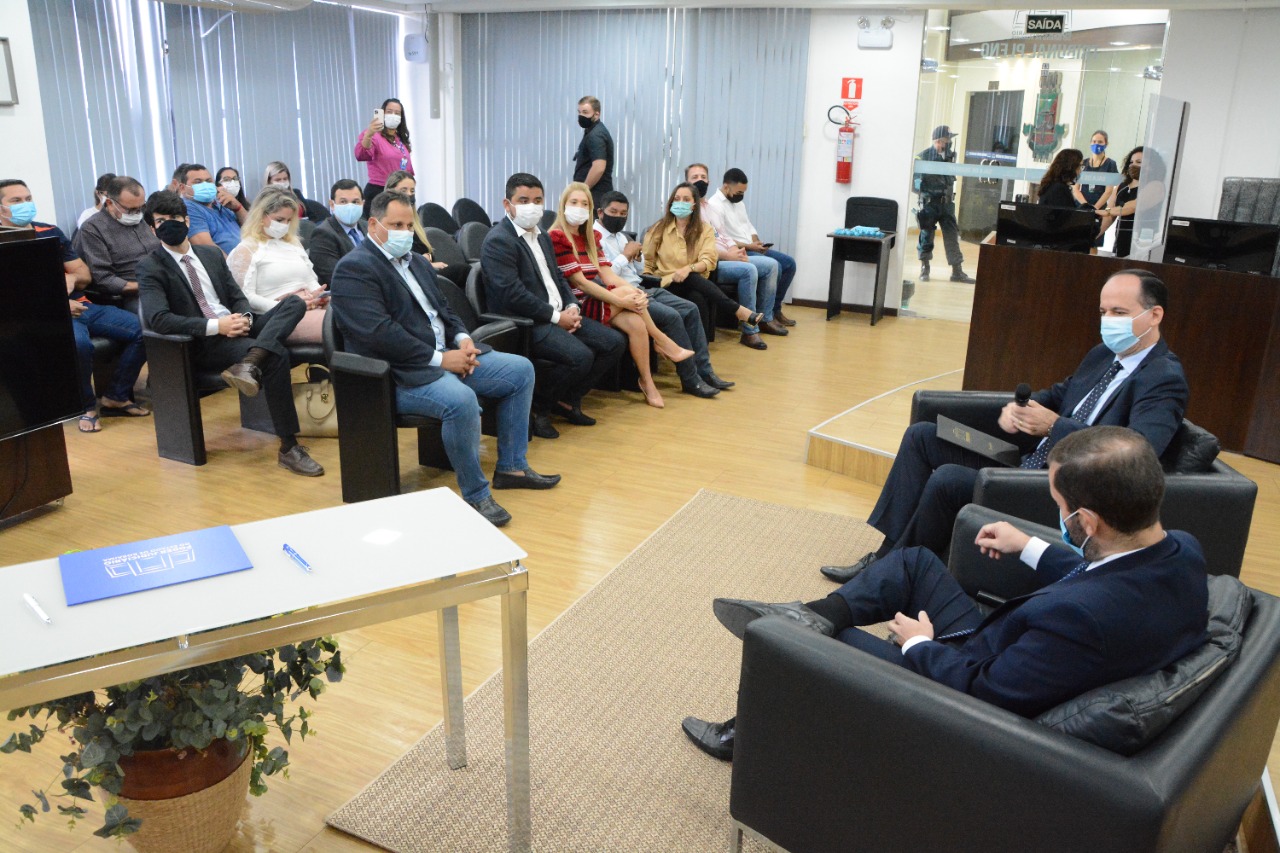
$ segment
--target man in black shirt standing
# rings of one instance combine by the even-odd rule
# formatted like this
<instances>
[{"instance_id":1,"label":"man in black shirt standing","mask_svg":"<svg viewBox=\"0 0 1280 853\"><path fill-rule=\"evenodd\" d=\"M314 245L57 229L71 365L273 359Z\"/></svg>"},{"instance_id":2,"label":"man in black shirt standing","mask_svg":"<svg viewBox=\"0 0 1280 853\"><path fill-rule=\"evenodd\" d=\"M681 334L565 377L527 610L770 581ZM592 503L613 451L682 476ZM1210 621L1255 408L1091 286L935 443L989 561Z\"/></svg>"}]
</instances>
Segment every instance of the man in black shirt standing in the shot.
<instances>
[{"instance_id":1,"label":"man in black shirt standing","mask_svg":"<svg viewBox=\"0 0 1280 853\"><path fill-rule=\"evenodd\" d=\"M917 214L919 227L918 256L921 262L920 281L928 281L935 237L935 227L941 227L947 260L952 269L951 281L969 283L975 281L962 270L963 257L960 247L954 200L954 175L923 174L918 178L919 208ZM956 135L945 125L934 128L932 135L933 145L916 155L918 160L937 162L954 162L955 154L951 147L951 139Z\"/></svg>"},{"instance_id":2,"label":"man in black shirt standing","mask_svg":"<svg viewBox=\"0 0 1280 853\"><path fill-rule=\"evenodd\" d=\"M614 162L614 143L608 130L600 120L600 102L595 96L584 96L578 102L578 122L584 131L581 142L574 156L575 164L573 181L586 183L591 189L595 208L600 209L604 194L613 190L612 177Z\"/></svg>"}]
</instances>

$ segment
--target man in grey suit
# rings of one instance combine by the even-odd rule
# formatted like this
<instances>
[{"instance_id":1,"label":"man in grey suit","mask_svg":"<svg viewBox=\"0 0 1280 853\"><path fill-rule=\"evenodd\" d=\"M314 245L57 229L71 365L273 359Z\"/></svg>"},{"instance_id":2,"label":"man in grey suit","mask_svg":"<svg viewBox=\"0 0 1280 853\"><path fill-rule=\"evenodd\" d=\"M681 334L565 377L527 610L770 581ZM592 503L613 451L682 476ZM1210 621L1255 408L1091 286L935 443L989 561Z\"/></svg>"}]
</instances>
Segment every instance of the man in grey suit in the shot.
<instances>
[{"instance_id":1,"label":"man in grey suit","mask_svg":"<svg viewBox=\"0 0 1280 853\"><path fill-rule=\"evenodd\" d=\"M319 282L323 285L329 286L335 266L346 254L363 243L367 233L367 222L362 217L364 201L359 183L350 179L340 179L331 187L329 208L332 215L317 226L311 237L308 253Z\"/></svg>"}]
</instances>

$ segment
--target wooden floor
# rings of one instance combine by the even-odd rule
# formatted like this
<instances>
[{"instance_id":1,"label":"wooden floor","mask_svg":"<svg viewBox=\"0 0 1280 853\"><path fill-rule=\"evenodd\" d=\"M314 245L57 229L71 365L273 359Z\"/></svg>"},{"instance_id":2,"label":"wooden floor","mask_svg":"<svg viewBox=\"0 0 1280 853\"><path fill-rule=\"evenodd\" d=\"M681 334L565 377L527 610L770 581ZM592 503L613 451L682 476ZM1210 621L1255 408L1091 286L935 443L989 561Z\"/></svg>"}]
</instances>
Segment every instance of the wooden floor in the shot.
<instances>
[{"instance_id":1,"label":"wooden floor","mask_svg":"<svg viewBox=\"0 0 1280 853\"><path fill-rule=\"evenodd\" d=\"M875 486L804 464L806 430L857 403L913 380L961 367L968 326L953 322L887 317L872 330L865 315L845 314L826 324L817 309L795 309L799 325L787 339L768 338L768 352L751 351L726 334L711 348L716 370L739 386L708 402L681 395L669 364L658 379L669 408L654 411L638 394L591 395L586 409L601 420L594 429L561 425L562 439L534 442L529 459L538 471L563 473L565 482L550 492L498 492L498 498L516 517L506 531L530 553L530 636L548 625L701 488L866 518L879 491ZM318 481L293 476L276 467L274 439L238 429L235 398L226 392L204 401L210 463L200 469L156 458L151 422L110 419L98 435L67 434L76 493L61 507L0 531L0 565L210 525L241 522L338 504L340 497L336 440L310 440L312 453L330 472ZM291 779L273 779L268 795L251 801L232 851L327 851L372 849L324 826L324 816L361 788L441 719L434 617L424 616L341 635L348 675L315 703L317 736L292 748ZM29 800L29 788L53 781L58 772L57 743L37 757L0 755L0 851L117 850L92 836L88 825L69 834L55 817L17 830L17 806ZM1245 574L1246 582L1280 593L1280 467L1233 458L1262 488ZM499 668L498 605L483 603L461 607L464 685L468 692ZM410 431L401 431L405 490L455 485L452 475L416 469ZM778 571L808 573L818 567L798 564ZM492 468L492 440L487 438L485 466ZM710 602L690 602L711 617ZM534 708L532 715L555 714L555 708ZM192 607L199 607L197 585L192 585ZM673 719L671 737L681 736Z\"/></svg>"}]
</instances>

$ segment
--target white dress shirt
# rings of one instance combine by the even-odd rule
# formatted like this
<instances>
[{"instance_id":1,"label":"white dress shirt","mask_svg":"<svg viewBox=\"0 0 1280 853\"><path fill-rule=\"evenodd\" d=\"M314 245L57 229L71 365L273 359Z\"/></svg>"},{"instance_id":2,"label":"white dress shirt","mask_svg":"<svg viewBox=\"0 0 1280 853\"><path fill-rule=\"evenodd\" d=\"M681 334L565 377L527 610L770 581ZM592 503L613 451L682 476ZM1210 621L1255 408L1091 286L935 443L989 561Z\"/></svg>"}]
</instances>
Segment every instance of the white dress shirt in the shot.
<instances>
[{"instance_id":1,"label":"white dress shirt","mask_svg":"<svg viewBox=\"0 0 1280 853\"><path fill-rule=\"evenodd\" d=\"M191 249L189 242L187 252L183 253L175 251L171 246L162 243L162 247L174 260L182 272L184 282L188 281L183 258L190 258L208 305L219 318L231 315L231 311L221 303L209 275L198 257ZM206 326L206 336L213 336L218 334L218 319L208 319Z\"/></svg>"},{"instance_id":2,"label":"white dress shirt","mask_svg":"<svg viewBox=\"0 0 1280 853\"><path fill-rule=\"evenodd\" d=\"M548 301L554 310L551 319L551 324L558 324L560 317L560 312L564 307L562 297L551 273L544 254L537 238L540 232L538 226L528 229L522 229L508 216L517 234L528 244L538 268L548 295Z\"/></svg>"},{"instance_id":3,"label":"white dress shirt","mask_svg":"<svg viewBox=\"0 0 1280 853\"><path fill-rule=\"evenodd\" d=\"M630 285L641 286L641 274L643 270L643 260L641 254L634 260L629 260L622 251L631 240L622 232L608 233L600 222L596 222L594 228L601 253L608 259L614 271Z\"/></svg>"},{"instance_id":4,"label":"white dress shirt","mask_svg":"<svg viewBox=\"0 0 1280 853\"><path fill-rule=\"evenodd\" d=\"M410 269L410 259L408 254L399 258L393 257L381 244L374 243L390 262L404 281L411 294L427 315L435 336L435 351L430 362L432 367L440 367L442 363L446 331L437 311L433 307ZM455 338L455 344L460 345L461 341L470 339L466 333L459 333Z\"/></svg>"},{"instance_id":5,"label":"white dress shirt","mask_svg":"<svg viewBox=\"0 0 1280 853\"><path fill-rule=\"evenodd\" d=\"M726 198L720 189L708 199L708 205L713 208L718 217L722 227L717 227L717 231L721 231L736 243L743 244L753 242L753 236L757 233L747 214L744 202L732 203Z\"/></svg>"}]
</instances>

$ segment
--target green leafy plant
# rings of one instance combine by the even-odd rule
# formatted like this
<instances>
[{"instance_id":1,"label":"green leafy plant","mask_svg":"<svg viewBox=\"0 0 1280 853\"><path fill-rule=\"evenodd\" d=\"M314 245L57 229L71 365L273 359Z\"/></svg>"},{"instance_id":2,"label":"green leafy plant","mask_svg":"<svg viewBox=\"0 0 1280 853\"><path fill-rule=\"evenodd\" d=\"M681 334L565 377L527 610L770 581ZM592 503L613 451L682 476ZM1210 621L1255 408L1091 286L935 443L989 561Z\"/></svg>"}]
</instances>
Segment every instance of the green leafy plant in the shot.
<instances>
[{"instance_id":1,"label":"green leafy plant","mask_svg":"<svg viewBox=\"0 0 1280 853\"><path fill-rule=\"evenodd\" d=\"M118 801L125 775L119 760L140 751L166 749L205 751L219 738L248 749L251 762L250 793L258 797L267 791L265 777L281 773L288 777L289 752L283 747L267 747L265 740L272 726L279 730L289 745L295 732L303 739L315 732L310 723L311 712L298 701L304 692L314 701L326 688L326 682L339 682L345 669L336 639L321 638L110 687L104 691L84 693L9 711L8 720L31 719L26 730L12 733L0 746L0 753L29 752L54 731L68 737L70 751L62 757L60 777L32 791L36 802L20 806L21 817L34 822L38 813L52 811L51 799L67 800L56 808L73 825L89 813L81 803L94 801L93 788L101 789L106 806L103 824L94 834L102 837L125 836L137 831L142 821L129 817L125 806Z\"/></svg>"}]
</instances>

